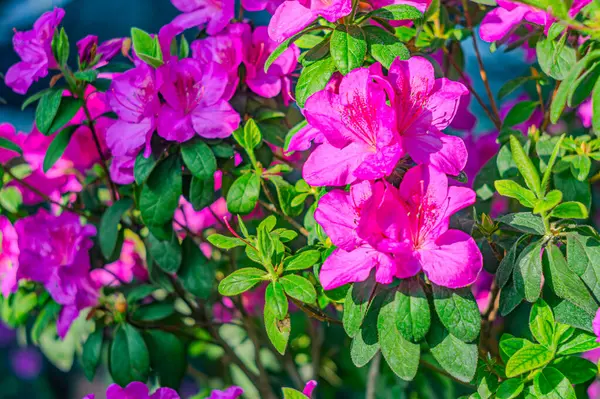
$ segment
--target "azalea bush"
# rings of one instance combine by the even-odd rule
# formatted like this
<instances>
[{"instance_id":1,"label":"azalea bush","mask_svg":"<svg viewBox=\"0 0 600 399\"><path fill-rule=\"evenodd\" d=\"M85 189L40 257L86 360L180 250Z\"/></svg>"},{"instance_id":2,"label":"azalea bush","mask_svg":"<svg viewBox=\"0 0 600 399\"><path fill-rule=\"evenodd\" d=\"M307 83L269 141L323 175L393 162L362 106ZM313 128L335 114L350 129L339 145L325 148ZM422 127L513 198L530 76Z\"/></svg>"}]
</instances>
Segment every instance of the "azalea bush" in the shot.
<instances>
[{"instance_id":1,"label":"azalea bush","mask_svg":"<svg viewBox=\"0 0 600 399\"><path fill-rule=\"evenodd\" d=\"M30 30L14 32L13 45L21 60L4 74L5 84L24 97L23 108L36 107L32 131L18 133L10 124L0 124L0 271L2 320L62 370L81 369L88 379L105 382L107 399L183 398L182 381L195 381L195 398L473 398L579 398L600 396L596 383L600 325L600 235L594 226L598 216L593 187L600 177L600 5L590 0L433 0L355 1L243 0L237 7L233 1L171 0L181 14L155 33L132 27L130 36L99 43L98 37L71 38L61 25L65 12L57 7L41 15ZM530 68L493 91L481 53L491 51L522 58ZM264 11L273 14L268 26L254 26L246 12ZM474 53L476 74L466 74L465 48ZM473 109L479 109L494 131L481 132Z\"/></svg>"}]
</instances>

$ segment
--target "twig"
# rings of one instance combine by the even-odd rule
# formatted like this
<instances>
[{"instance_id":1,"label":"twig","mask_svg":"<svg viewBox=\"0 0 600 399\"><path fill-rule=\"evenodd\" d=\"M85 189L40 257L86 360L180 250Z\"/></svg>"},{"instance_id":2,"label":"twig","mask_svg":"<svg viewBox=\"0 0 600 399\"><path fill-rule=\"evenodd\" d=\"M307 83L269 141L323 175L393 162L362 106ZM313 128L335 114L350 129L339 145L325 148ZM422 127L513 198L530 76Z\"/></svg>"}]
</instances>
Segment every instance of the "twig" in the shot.
<instances>
[{"instance_id":1,"label":"twig","mask_svg":"<svg viewBox=\"0 0 600 399\"><path fill-rule=\"evenodd\" d=\"M341 321L330 317L321 311L310 306L306 305L299 301L295 299L290 297L290 298L297 307L309 316L320 321L324 321L329 323L338 324L342 325Z\"/></svg>"},{"instance_id":2,"label":"twig","mask_svg":"<svg viewBox=\"0 0 600 399\"><path fill-rule=\"evenodd\" d=\"M369 369L367 383L365 398L368 399L375 399L377 380L378 379L381 360L381 353L382 352L378 351L372 361Z\"/></svg>"},{"instance_id":3,"label":"twig","mask_svg":"<svg viewBox=\"0 0 600 399\"><path fill-rule=\"evenodd\" d=\"M309 333L311 336L311 351L312 373L312 380L318 380L320 372L321 355L321 351L323 340L323 331L320 323L314 323L309 320Z\"/></svg>"},{"instance_id":4,"label":"twig","mask_svg":"<svg viewBox=\"0 0 600 399\"><path fill-rule=\"evenodd\" d=\"M259 200L259 204L264 208L269 211L275 213L283 218L297 229L303 236L308 237L309 234L307 230L301 225L292 218L277 209L273 204L269 203Z\"/></svg>"}]
</instances>

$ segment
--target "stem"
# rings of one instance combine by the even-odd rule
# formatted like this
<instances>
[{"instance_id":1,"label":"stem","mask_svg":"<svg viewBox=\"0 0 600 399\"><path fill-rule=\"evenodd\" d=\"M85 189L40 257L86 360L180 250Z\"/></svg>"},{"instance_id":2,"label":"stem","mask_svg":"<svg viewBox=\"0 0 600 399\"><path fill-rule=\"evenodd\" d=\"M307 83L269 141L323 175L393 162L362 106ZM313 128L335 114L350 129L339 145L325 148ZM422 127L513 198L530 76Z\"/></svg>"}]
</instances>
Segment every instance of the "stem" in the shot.
<instances>
[{"instance_id":1,"label":"stem","mask_svg":"<svg viewBox=\"0 0 600 399\"><path fill-rule=\"evenodd\" d=\"M372 361L369 370L365 398L368 399L375 399L377 380L378 379L381 360L381 353L382 352L378 351Z\"/></svg>"},{"instance_id":2,"label":"stem","mask_svg":"<svg viewBox=\"0 0 600 399\"><path fill-rule=\"evenodd\" d=\"M95 144L96 148L101 159L101 165L105 173L107 182L107 186L111 194L112 201L114 202L119 199L118 192L115 186L110 177L110 173L107 164L107 160L102 150L100 142L95 128L94 121L88 108L86 100L84 98L83 104L83 108L87 119L89 123L90 130Z\"/></svg>"},{"instance_id":3,"label":"stem","mask_svg":"<svg viewBox=\"0 0 600 399\"><path fill-rule=\"evenodd\" d=\"M264 208L269 211L275 213L283 218L289 223L297 229L303 236L308 237L309 234L307 230L301 225L292 218L277 209L276 206L271 203L267 203L263 201L259 200L259 204Z\"/></svg>"},{"instance_id":4,"label":"stem","mask_svg":"<svg viewBox=\"0 0 600 399\"><path fill-rule=\"evenodd\" d=\"M323 331L320 323L314 323L309 320L309 333L311 337L311 350L312 372L312 380L318 380L320 371L321 355L321 351L323 340Z\"/></svg>"},{"instance_id":5,"label":"stem","mask_svg":"<svg viewBox=\"0 0 600 399\"><path fill-rule=\"evenodd\" d=\"M303 303L293 298L289 297L296 306L310 317L320 321L324 321L329 323L338 324L342 325L341 321L330 317L321 311Z\"/></svg>"},{"instance_id":6,"label":"stem","mask_svg":"<svg viewBox=\"0 0 600 399\"><path fill-rule=\"evenodd\" d=\"M447 377L455 382L467 387L472 388L474 387L470 384L460 380L446 372L446 371L426 361L421 358L420 360L420 364L424 366L426 368L437 373Z\"/></svg>"}]
</instances>

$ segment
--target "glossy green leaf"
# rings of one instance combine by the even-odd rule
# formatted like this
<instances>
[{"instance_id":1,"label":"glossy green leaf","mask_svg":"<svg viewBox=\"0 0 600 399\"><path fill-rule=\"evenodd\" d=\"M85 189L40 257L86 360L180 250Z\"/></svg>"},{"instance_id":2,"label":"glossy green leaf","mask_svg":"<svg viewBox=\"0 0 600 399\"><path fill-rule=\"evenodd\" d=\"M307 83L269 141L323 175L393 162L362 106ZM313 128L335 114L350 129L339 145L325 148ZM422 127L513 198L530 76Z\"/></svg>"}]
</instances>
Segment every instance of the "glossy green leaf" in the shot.
<instances>
[{"instance_id":1,"label":"glossy green leaf","mask_svg":"<svg viewBox=\"0 0 600 399\"><path fill-rule=\"evenodd\" d=\"M110 259L114 253L117 245L118 231L119 230L118 226L124 213L131 208L133 204L133 200L129 198L123 198L109 207L102 216L99 228L98 239L101 251L105 259Z\"/></svg>"},{"instance_id":2,"label":"glossy green leaf","mask_svg":"<svg viewBox=\"0 0 600 399\"><path fill-rule=\"evenodd\" d=\"M187 370L187 366L186 349L184 344L178 337L173 334L159 330L155 329L146 331L145 335L146 341L150 354L150 359L153 370L157 373L160 386L178 389Z\"/></svg>"},{"instance_id":3,"label":"glossy green leaf","mask_svg":"<svg viewBox=\"0 0 600 399\"><path fill-rule=\"evenodd\" d=\"M142 189L139 202L139 206L142 217L145 223L149 225L160 226L172 220L176 208L177 208L182 191L182 176L181 163L179 157L175 155L171 155L155 167Z\"/></svg>"},{"instance_id":4,"label":"glossy green leaf","mask_svg":"<svg viewBox=\"0 0 600 399\"><path fill-rule=\"evenodd\" d=\"M541 345L536 344L530 345L524 347L511 356L506 365L506 373L507 377L511 378L536 369L542 367L550 362L553 358L553 352Z\"/></svg>"},{"instance_id":5,"label":"glossy green leaf","mask_svg":"<svg viewBox=\"0 0 600 399\"><path fill-rule=\"evenodd\" d=\"M230 188L227 194L227 204L229 212L236 214L247 214L253 211L256 206L260 192L260 177L254 173L246 173L236 179Z\"/></svg>"},{"instance_id":6,"label":"glossy green leaf","mask_svg":"<svg viewBox=\"0 0 600 399\"><path fill-rule=\"evenodd\" d=\"M125 386L134 381L146 381L148 377L150 368L150 359L147 347L140 333L132 326L128 324L123 324L116 329L110 352L110 371L112 379L121 386Z\"/></svg>"},{"instance_id":7,"label":"glossy green leaf","mask_svg":"<svg viewBox=\"0 0 600 399\"><path fill-rule=\"evenodd\" d=\"M307 279L301 276L297 275L286 275L281 277L279 281L282 285L287 295L299 301L310 304L314 303L316 300L316 291L314 287L311 282Z\"/></svg>"},{"instance_id":8,"label":"glossy green leaf","mask_svg":"<svg viewBox=\"0 0 600 399\"><path fill-rule=\"evenodd\" d=\"M423 339L429 330L431 321L431 317L429 305L424 289L417 278L402 279L395 294L395 298L397 311L395 318L397 328L403 337L413 343L417 343Z\"/></svg>"},{"instance_id":9,"label":"glossy green leaf","mask_svg":"<svg viewBox=\"0 0 600 399\"><path fill-rule=\"evenodd\" d=\"M53 122L56 116L62 100L62 91L58 90L59 91L50 91L45 93L40 99L37 106L35 116L35 121L37 129L44 135L48 135Z\"/></svg>"},{"instance_id":10,"label":"glossy green leaf","mask_svg":"<svg viewBox=\"0 0 600 399\"><path fill-rule=\"evenodd\" d=\"M221 281L218 288L220 294L226 296L235 296L247 291L255 286L265 279L267 273L263 270L255 268L243 268L234 272L222 280Z\"/></svg>"},{"instance_id":11,"label":"glossy green leaf","mask_svg":"<svg viewBox=\"0 0 600 399\"><path fill-rule=\"evenodd\" d=\"M206 180L212 178L217 168L216 159L212 151L202 140L197 139L195 140L191 140L185 143L181 147L181 153L184 163L195 177L202 180Z\"/></svg>"},{"instance_id":12,"label":"glossy green leaf","mask_svg":"<svg viewBox=\"0 0 600 399\"><path fill-rule=\"evenodd\" d=\"M547 367L534 377L534 389L536 393L540 397L547 399L576 399L576 395L570 381L559 371L552 367Z\"/></svg>"},{"instance_id":13,"label":"glossy green leaf","mask_svg":"<svg viewBox=\"0 0 600 399\"><path fill-rule=\"evenodd\" d=\"M446 329L455 337L466 342L470 342L476 339L480 332L481 319L479 309L471 292L469 289L451 290L442 286L433 285L433 301L436 312L440 320Z\"/></svg>"},{"instance_id":14,"label":"glossy green leaf","mask_svg":"<svg viewBox=\"0 0 600 399\"><path fill-rule=\"evenodd\" d=\"M321 254L318 250L308 250L307 251L303 251L285 259L283 265L284 263L284 271L302 270L306 269L312 266L320 260Z\"/></svg>"},{"instance_id":15,"label":"glossy green leaf","mask_svg":"<svg viewBox=\"0 0 600 399\"><path fill-rule=\"evenodd\" d=\"M99 327L90 335L89 335L83 347L82 360L82 364L86 378L91 382L94 378L97 368L100 363L102 351L102 347L104 338L104 329Z\"/></svg>"},{"instance_id":16,"label":"glossy green leaf","mask_svg":"<svg viewBox=\"0 0 600 399\"><path fill-rule=\"evenodd\" d=\"M54 138L48 147L44 158L43 165L43 170L46 174L62 156L66 148L69 144L72 136L78 126L68 126L59 132Z\"/></svg>"},{"instance_id":17,"label":"glossy green leaf","mask_svg":"<svg viewBox=\"0 0 600 399\"><path fill-rule=\"evenodd\" d=\"M278 282L275 281L267 286L265 293L265 307L268 307L270 312L272 312L278 320L283 320L286 316L288 312L288 301L284 290L282 285Z\"/></svg>"},{"instance_id":18,"label":"glossy green leaf","mask_svg":"<svg viewBox=\"0 0 600 399\"><path fill-rule=\"evenodd\" d=\"M342 24L337 26L332 35L331 40L331 55L339 71L344 75L348 74L351 71L362 66L367 50L367 46L365 34L359 26L353 25L344 25Z\"/></svg>"}]
</instances>

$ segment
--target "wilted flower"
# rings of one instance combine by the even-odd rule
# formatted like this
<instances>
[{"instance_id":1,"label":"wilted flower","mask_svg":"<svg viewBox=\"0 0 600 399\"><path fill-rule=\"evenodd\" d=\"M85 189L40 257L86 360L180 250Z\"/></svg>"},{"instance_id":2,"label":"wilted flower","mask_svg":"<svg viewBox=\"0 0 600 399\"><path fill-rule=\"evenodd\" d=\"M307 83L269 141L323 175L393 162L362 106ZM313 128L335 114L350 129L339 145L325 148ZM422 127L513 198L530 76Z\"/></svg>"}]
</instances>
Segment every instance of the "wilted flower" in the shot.
<instances>
[{"instance_id":1,"label":"wilted flower","mask_svg":"<svg viewBox=\"0 0 600 399\"><path fill-rule=\"evenodd\" d=\"M95 67L97 68L105 65L113 58L121 52L125 39L121 38L117 38L106 41L98 45L98 37L95 35L88 35L77 42L77 46L79 59L82 68Z\"/></svg>"}]
</instances>

